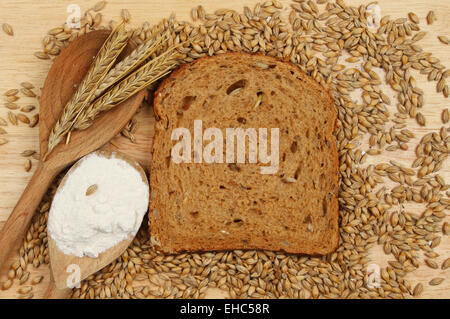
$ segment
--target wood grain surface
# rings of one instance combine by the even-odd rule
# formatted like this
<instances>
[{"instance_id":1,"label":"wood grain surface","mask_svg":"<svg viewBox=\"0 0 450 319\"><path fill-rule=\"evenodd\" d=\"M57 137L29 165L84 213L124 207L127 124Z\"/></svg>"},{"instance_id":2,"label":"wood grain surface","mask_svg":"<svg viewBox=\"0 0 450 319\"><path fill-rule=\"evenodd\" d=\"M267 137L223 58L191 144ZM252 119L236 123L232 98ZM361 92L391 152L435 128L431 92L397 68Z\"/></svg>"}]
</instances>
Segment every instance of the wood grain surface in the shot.
<instances>
[{"instance_id":1,"label":"wood grain surface","mask_svg":"<svg viewBox=\"0 0 450 319\"><path fill-rule=\"evenodd\" d=\"M0 15L0 24L6 22L12 25L15 34L12 38L0 31L0 96L8 89L17 88L21 82L28 81L34 84L36 88L41 88L52 62L40 60L33 56L34 52L41 50L41 40L48 30L62 24L68 16L66 9L69 4L75 3L80 5L82 11L92 6L96 1L80 0L48 0L44 1L2 0ZM34 159L31 172L25 172L23 166L26 160L19 154L26 149L39 149L38 127L31 129L23 124L7 126L9 144L0 146L0 229L5 222L32 175L37 163ZM450 46L438 42L437 35L450 36L450 2L438 0L378 0L382 16L389 15L394 18L405 17L408 12L413 11L419 16L421 29L428 32L419 44L427 51L432 52L445 66L450 67ZM154 24L174 11L178 19L189 19L191 7L201 3L208 12L224 7L240 10L246 5L253 7L257 0L230 0L226 2L210 0L197 1L183 0L130 0L126 1L110 0L103 13L105 21L112 19L119 20L120 9L127 8L132 16L132 24L138 25L144 21ZM425 104L423 111L427 121L427 128L420 127L413 121L408 119L408 126L417 136L409 145L414 145L425 133L437 131L442 125L440 118L441 111L449 106L449 100L436 92L435 83L426 82L426 77L414 71L419 87L425 91ZM423 262L419 269L407 275L413 285L419 282L424 284L423 298L450 298L450 270L430 269ZM154 118L150 107L146 107L137 115L138 123L148 123L137 134L138 146L150 150ZM412 146L408 151L385 152L380 156L383 161L395 160L409 166L415 157ZM43 283L33 289L35 297L42 297L48 285L50 275L48 267L42 266L36 269L29 265L32 277L38 274L44 275ZM392 260L392 256L386 256L380 246L375 246L370 253L371 262L382 267L387 266L387 260ZM437 259L439 264L450 256L450 237L445 235L436 251L440 255ZM12 288L6 291L0 291L0 298L14 298L18 296L16 283ZM430 9L435 11L437 19L432 25L425 24L425 16ZM408 204L404 206L407 211L421 213L424 208L423 204ZM118 145L124 148L130 142L123 138L115 138L112 142L111 149ZM447 161L440 173L449 184L450 178L450 168ZM429 280L435 277L445 277L444 282L438 286L428 286ZM211 288L206 297L225 297L225 293ZM35 99L20 97L19 105L36 104ZM8 110L2 106L5 97L1 96L0 116L6 118ZM346 0L346 4L357 5L371 2L364 0ZM284 13L289 12L289 1L281 1L284 6ZM147 158L139 158L140 164L149 164L150 154ZM395 101L393 91L385 87L385 92ZM6 278L3 272L0 276L0 283Z\"/></svg>"}]
</instances>

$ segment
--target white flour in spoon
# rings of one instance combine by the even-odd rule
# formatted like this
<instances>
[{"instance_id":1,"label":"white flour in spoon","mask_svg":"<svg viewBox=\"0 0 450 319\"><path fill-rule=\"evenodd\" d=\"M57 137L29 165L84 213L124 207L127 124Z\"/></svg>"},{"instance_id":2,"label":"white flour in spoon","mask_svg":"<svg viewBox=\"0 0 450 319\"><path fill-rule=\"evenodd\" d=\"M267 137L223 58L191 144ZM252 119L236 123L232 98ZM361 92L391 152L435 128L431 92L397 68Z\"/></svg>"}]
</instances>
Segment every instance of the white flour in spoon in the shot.
<instances>
[{"instance_id":1,"label":"white flour in spoon","mask_svg":"<svg viewBox=\"0 0 450 319\"><path fill-rule=\"evenodd\" d=\"M134 236L139 228L144 215L148 209L149 195L149 188L135 168L125 161L113 156L109 159L93 153L83 158L80 164L68 177L65 183L55 194L49 214L48 225L49 234L61 251L68 255L95 257L130 236ZM86 195L87 189L93 185L92 189L97 188L92 194Z\"/></svg>"}]
</instances>

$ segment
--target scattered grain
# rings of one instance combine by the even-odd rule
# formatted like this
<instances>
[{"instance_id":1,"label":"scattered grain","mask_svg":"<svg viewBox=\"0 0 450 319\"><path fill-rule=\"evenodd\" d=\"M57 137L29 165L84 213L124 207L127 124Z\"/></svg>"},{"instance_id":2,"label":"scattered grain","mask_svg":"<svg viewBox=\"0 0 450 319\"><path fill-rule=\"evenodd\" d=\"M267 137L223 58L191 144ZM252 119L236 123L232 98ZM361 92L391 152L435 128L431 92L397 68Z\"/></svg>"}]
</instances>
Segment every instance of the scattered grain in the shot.
<instances>
[{"instance_id":1,"label":"scattered grain","mask_svg":"<svg viewBox=\"0 0 450 319\"><path fill-rule=\"evenodd\" d=\"M423 285L420 283L418 283L415 287L413 291L413 296L418 297L422 294L423 290Z\"/></svg>"},{"instance_id":2,"label":"scattered grain","mask_svg":"<svg viewBox=\"0 0 450 319\"><path fill-rule=\"evenodd\" d=\"M419 125L421 126L425 126L426 124L425 118L422 113L418 112L416 116L416 120Z\"/></svg>"},{"instance_id":3,"label":"scattered grain","mask_svg":"<svg viewBox=\"0 0 450 319\"><path fill-rule=\"evenodd\" d=\"M38 124L39 120L39 114L34 114L36 115L33 115L30 121L29 127L30 125L30 127L34 127Z\"/></svg>"},{"instance_id":4,"label":"scattered grain","mask_svg":"<svg viewBox=\"0 0 450 319\"><path fill-rule=\"evenodd\" d=\"M34 85L29 82L23 82L20 84L23 88L27 89L31 89L30 90L34 88Z\"/></svg>"},{"instance_id":5,"label":"scattered grain","mask_svg":"<svg viewBox=\"0 0 450 319\"><path fill-rule=\"evenodd\" d=\"M448 108L447 108L443 110L441 116L442 123L445 124L449 122L449 117L450 119L449 112Z\"/></svg>"},{"instance_id":6,"label":"scattered grain","mask_svg":"<svg viewBox=\"0 0 450 319\"><path fill-rule=\"evenodd\" d=\"M21 155L23 157L29 157L36 153L36 151L32 150L26 150L22 152Z\"/></svg>"},{"instance_id":7,"label":"scattered grain","mask_svg":"<svg viewBox=\"0 0 450 319\"><path fill-rule=\"evenodd\" d=\"M19 288L17 292L20 294L27 294L31 292L32 291L32 287L30 286L25 286L20 288Z\"/></svg>"},{"instance_id":8,"label":"scattered grain","mask_svg":"<svg viewBox=\"0 0 450 319\"><path fill-rule=\"evenodd\" d=\"M3 31L8 35L13 37L14 33L13 29L11 25L7 23L3 23L2 26Z\"/></svg>"},{"instance_id":9,"label":"scattered grain","mask_svg":"<svg viewBox=\"0 0 450 319\"><path fill-rule=\"evenodd\" d=\"M431 25L435 20L436 22L436 17L434 11L430 10L432 11L429 11L426 17L427 23L429 25Z\"/></svg>"},{"instance_id":10,"label":"scattered grain","mask_svg":"<svg viewBox=\"0 0 450 319\"><path fill-rule=\"evenodd\" d=\"M434 286L440 285L444 280L444 278L443 278L438 277L434 278L429 281L429 285Z\"/></svg>"},{"instance_id":11,"label":"scattered grain","mask_svg":"<svg viewBox=\"0 0 450 319\"><path fill-rule=\"evenodd\" d=\"M446 270L446 269L450 268L450 258L448 258L442 263L441 268L442 270Z\"/></svg>"},{"instance_id":12,"label":"scattered grain","mask_svg":"<svg viewBox=\"0 0 450 319\"><path fill-rule=\"evenodd\" d=\"M442 233L445 235L450 235L450 224L448 222L444 222L442 228Z\"/></svg>"},{"instance_id":13,"label":"scattered grain","mask_svg":"<svg viewBox=\"0 0 450 319\"><path fill-rule=\"evenodd\" d=\"M6 99L9 103L13 103L19 100L20 98L19 96L15 95L9 95L9 97L8 95Z\"/></svg>"},{"instance_id":14,"label":"scattered grain","mask_svg":"<svg viewBox=\"0 0 450 319\"><path fill-rule=\"evenodd\" d=\"M414 12L410 12L409 14L408 12L408 16L411 21L412 22L416 24L419 24L420 21L418 17Z\"/></svg>"},{"instance_id":15,"label":"scattered grain","mask_svg":"<svg viewBox=\"0 0 450 319\"><path fill-rule=\"evenodd\" d=\"M447 45L450 44L450 39L446 36L438 36L439 41L442 42L442 43Z\"/></svg>"},{"instance_id":16,"label":"scattered grain","mask_svg":"<svg viewBox=\"0 0 450 319\"><path fill-rule=\"evenodd\" d=\"M18 124L18 120L17 115L10 111L8 113L8 118L10 123L17 126Z\"/></svg>"},{"instance_id":17,"label":"scattered grain","mask_svg":"<svg viewBox=\"0 0 450 319\"><path fill-rule=\"evenodd\" d=\"M34 277L31 281L31 285L35 285L39 284L43 279L43 276L36 276L38 277Z\"/></svg>"},{"instance_id":18,"label":"scattered grain","mask_svg":"<svg viewBox=\"0 0 450 319\"><path fill-rule=\"evenodd\" d=\"M94 5L93 10L96 12L100 11L104 9L107 3L107 1L100 1L98 2Z\"/></svg>"},{"instance_id":19,"label":"scattered grain","mask_svg":"<svg viewBox=\"0 0 450 319\"><path fill-rule=\"evenodd\" d=\"M6 96L13 96L18 94L19 90L17 89L11 89L7 91L3 94Z\"/></svg>"},{"instance_id":20,"label":"scattered grain","mask_svg":"<svg viewBox=\"0 0 450 319\"><path fill-rule=\"evenodd\" d=\"M98 187L98 185L96 184L92 184L94 185L89 186L86 191L86 196L89 196L93 194L97 191Z\"/></svg>"},{"instance_id":21,"label":"scattered grain","mask_svg":"<svg viewBox=\"0 0 450 319\"><path fill-rule=\"evenodd\" d=\"M7 102L6 104L5 102L5 107L11 110L16 110L20 107L18 105L12 102Z\"/></svg>"},{"instance_id":22,"label":"scattered grain","mask_svg":"<svg viewBox=\"0 0 450 319\"><path fill-rule=\"evenodd\" d=\"M430 259L426 259L425 262L427 266L433 269L438 269L439 267L438 265L434 260Z\"/></svg>"},{"instance_id":23,"label":"scattered grain","mask_svg":"<svg viewBox=\"0 0 450 319\"><path fill-rule=\"evenodd\" d=\"M30 124L30 120L25 114L21 113L20 113L16 115L17 119L21 122L26 124Z\"/></svg>"},{"instance_id":24,"label":"scattered grain","mask_svg":"<svg viewBox=\"0 0 450 319\"><path fill-rule=\"evenodd\" d=\"M30 97L36 97L36 95L31 89L23 88L20 90L25 96Z\"/></svg>"},{"instance_id":25,"label":"scattered grain","mask_svg":"<svg viewBox=\"0 0 450 319\"><path fill-rule=\"evenodd\" d=\"M25 171L28 172L30 171L32 167L32 163L30 159L27 159L24 166Z\"/></svg>"},{"instance_id":26,"label":"scattered grain","mask_svg":"<svg viewBox=\"0 0 450 319\"><path fill-rule=\"evenodd\" d=\"M34 54L37 58L45 60L50 59L49 55L44 52L35 52Z\"/></svg>"},{"instance_id":27,"label":"scattered grain","mask_svg":"<svg viewBox=\"0 0 450 319\"><path fill-rule=\"evenodd\" d=\"M1 288L3 289L1 290L7 290L12 286L13 282L11 279L9 279L4 282L3 283Z\"/></svg>"},{"instance_id":28,"label":"scattered grain","mask_svg":"<svg viewBox=\"0 0 450 319\"><path fill-rule=\"evenodd\" d=\"M27 105L23 107L20 110L21 112L28 113L36 109L37 108L33 105Z\"/></svg>"}]
</instances>

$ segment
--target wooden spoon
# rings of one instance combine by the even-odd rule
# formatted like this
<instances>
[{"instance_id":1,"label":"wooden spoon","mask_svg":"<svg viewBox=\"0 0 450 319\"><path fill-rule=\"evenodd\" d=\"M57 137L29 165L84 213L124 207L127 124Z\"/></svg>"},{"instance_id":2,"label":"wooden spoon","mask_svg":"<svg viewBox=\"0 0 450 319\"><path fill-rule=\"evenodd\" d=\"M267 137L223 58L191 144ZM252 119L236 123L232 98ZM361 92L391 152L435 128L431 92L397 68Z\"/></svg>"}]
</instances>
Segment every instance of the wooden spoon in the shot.
<instances>
[{"instance_id":1,"label":"wooden spoon","mask_svg":"<svg viewBox=\"0 0 450 319\"><path fill-rule=\"evenodd\" d=\"M78 283L82 280L106 266L120 256L130 244L135 237L131 236L102 253L96 258L84 257L80 258L73 255L66 255L59 249L49 234L48 239L48 243L50 262L54 283L50 285L45 295L45 298L66 298L70 293L72 287L68 286ZM96 151L99 156L110 158L114 154L115 157L125 160L139 172L144 183L148 184L148 180L146 175L139 163L123 153L108 151ZM58 188L59 189L64 185L68 177L79 165L80 161L73 165L62 180Z\"/></svg>"},{"instance_id":2,"label":"wooden spoon","mask_svg":"<svg viewBox=\"0 0 450 319\"><path fill-rule=\"evenodd\" d=\"M59 143L45 161L40 163L20 199L5 224L0 235L0 269L4 269L7 258L14 249L18 251L30 223L33 215L48 187L55 177L66 167L84 155L96 150L117 135L133 116L143 101L145 92L142 91L110 111L103 113L96 119L91 127L85 130L73 132L69 144ZM46 154L49 134L65 105L76 89L75 84L80 83L91 65L93 58L109 35L109 31L103 30L91 32L74 41L60 53L50 70L45 82L40 101L40 154ZM130 53L133 48L133 44L129 43L123 52L122 57Z\"/></svg>"}]
</instances>

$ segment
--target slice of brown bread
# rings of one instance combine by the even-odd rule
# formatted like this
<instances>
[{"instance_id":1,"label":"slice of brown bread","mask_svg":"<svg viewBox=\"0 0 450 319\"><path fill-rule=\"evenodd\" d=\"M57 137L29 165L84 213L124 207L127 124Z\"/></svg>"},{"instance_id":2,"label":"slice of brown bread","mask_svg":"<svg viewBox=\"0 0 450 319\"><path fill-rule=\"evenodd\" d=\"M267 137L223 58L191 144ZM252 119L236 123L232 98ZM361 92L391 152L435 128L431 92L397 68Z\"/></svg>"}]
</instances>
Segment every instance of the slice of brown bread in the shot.
<instances>
[{"instance_id":1,"label":"slice of brown bread","mask_svg":"<svg viewBox=\"0 0 450 319\"><path fill-rule=\"evenodd\" d=\"M326 90L292 64L265 56L240 53L227 54L204 58L182 66L165 79L155 94L154 108L157 119L151 168L151 201L149 215L149 225L152 242L160 251L168 252L249 249L282 250L290 253L327 254L336 249L339 240L338 229L338 157L334 132L337 115L332 98ZM203 129L217 127L223 132L224 160L225 162L225 129L240 127L244 129L251 128L279 128L279 169L274 175L261 174L260 167L270 165L259 162L255 164L199 163L175 163L171 157L171 149L179 140L171 141L172 131L177 128L188 128L192 136L191 148L194 140L194 120L202 120ZM210 142L204 140L203 147Z\"/></svg>"}]
</instances>

